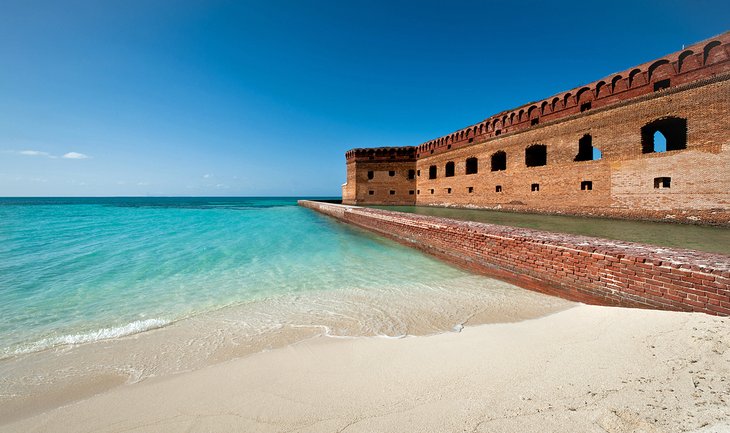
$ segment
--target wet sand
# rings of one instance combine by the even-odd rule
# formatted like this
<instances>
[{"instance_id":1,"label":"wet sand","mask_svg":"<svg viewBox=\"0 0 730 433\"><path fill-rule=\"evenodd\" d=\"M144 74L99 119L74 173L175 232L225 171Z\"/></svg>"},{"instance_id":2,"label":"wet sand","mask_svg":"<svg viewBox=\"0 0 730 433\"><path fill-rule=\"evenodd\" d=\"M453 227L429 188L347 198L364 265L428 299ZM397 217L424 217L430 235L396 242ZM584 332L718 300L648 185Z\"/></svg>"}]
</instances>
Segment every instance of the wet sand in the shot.
<instances>
[{"instance_id":1,"label":"wet sand","mask_svg":"<svg viewBox=\"0 0 730 433\"><path fill-rule=\"evenodd\" d=\"M551 315L521 322L468 326L461 332L396 339L377 337L341 338L317 337L288 346L188 372L118 387L92 397L9 423L0 423L0 432L177 432L181 431L332 432L519 432L573 431L592 432L730 432L730 319L705 315L579 305Z\"/></svg>"}]
</instances>

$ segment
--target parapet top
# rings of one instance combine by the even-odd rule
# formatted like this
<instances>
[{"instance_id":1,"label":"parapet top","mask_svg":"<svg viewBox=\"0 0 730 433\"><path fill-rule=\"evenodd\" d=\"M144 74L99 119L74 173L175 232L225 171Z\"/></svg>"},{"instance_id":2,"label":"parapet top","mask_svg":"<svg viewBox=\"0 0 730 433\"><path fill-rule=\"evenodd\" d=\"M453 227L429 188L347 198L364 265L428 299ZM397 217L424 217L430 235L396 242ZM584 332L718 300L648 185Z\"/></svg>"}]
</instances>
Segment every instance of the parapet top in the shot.
<instances>
[{"instance_id":1,"label":"parapet top","mask_svg":"<svg viewBox=\"0 0 730 433\"><path fill-rule=\"evenodd\" d=\"M347 161L362 160L386 160L411 161L416 159L416 146L405 146L403 147L390 147L368 148L358 148L347 151L345 154Z\"/></svg>"}]
</instances>

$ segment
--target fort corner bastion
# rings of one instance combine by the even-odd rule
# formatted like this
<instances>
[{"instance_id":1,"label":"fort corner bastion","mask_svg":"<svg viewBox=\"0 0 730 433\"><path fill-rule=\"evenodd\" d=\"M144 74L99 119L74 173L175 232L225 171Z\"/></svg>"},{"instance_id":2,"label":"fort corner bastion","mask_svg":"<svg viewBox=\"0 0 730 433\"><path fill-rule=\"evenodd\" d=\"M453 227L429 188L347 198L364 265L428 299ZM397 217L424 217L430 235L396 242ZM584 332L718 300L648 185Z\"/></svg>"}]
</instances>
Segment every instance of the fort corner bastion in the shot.
<instances>
[{"instance_id":1,"label":"fort corner bastion","mask_svg":"<svg viewBox=\"0 0 730 433\"><path fill-rule=\"evenodd\" d=\"M730 31L685 49L571 90L491 116L481 122L415 146L352 149L346 152L347 179L342 188L343 203L357 205L411 205L498 208L514 211L559 213L641 219L672 220L730 225Z\"/></svg>"}]
</instances>

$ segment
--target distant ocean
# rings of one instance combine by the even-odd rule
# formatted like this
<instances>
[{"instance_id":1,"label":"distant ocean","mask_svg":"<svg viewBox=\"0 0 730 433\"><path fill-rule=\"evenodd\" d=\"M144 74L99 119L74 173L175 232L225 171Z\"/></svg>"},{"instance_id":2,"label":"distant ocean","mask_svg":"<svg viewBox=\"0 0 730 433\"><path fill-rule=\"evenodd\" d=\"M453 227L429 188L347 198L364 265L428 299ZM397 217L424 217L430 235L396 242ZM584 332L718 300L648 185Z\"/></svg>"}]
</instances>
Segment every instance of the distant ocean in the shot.
<instances>
[{"instance_id":1,"label":"distant ocean","mask_svg":"<svg viewBox=\"0 0 730 433\"><path fill-rule=\"evenodd\" d=\"M245 330L251 334L280 327L320 326L328 333L343 335L403 335L425 329L429 331L450 330L486 307L489 300L519 289L448 266L411 249L374 236L297 206L295 198L0 198L0 360L49 349L120 338L224 310L232 312L209 330L213 334L235 322L238 330L227 338L232 341Z\"/></svg>"}]
</instances>

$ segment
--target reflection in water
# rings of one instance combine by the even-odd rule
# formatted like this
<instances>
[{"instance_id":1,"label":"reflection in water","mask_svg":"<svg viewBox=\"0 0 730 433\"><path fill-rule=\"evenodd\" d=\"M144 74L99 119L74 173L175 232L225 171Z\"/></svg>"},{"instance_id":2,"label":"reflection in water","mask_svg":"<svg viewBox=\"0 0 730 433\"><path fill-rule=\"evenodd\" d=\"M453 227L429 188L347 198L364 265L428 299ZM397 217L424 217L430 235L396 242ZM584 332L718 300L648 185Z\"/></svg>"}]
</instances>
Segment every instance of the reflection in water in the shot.
<instances>
[{"instance_id":1,"label":"reflection in water","mask_svg":"<svg viewBox=\"0 0 730 433\"><path fill-rule=\"evenodd\" d=\"M537 229L541 230L574 234L650 244L669 247L693 249L730 255L730 228L699 226L666 223L555 215L513 213L500 211L463 209L417 206L368 206L374 208L456 219Z\"/></svg>"}]
</instances>

